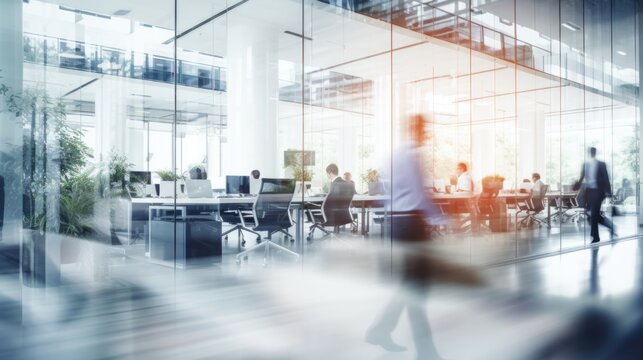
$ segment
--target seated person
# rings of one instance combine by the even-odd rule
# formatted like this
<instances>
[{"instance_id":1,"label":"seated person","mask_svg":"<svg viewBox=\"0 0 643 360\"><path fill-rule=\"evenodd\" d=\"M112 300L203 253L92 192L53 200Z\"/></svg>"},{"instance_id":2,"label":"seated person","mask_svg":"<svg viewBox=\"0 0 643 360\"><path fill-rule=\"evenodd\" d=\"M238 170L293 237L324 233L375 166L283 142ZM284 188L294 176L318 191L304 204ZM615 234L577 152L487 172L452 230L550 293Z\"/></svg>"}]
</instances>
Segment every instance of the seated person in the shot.
<instances>
[{"instance_id":1,"label":"seated person","mask_svg":"<svg viewBox=\"0 0 643 360\"><path fill-rule=\"evenodd\" d=\"M532 188L533 188L533 184L532 184L530 179L526 178L524 179L523 179L519 186L519 193L529 193Z\"/></svg>"},{"instance_id":2,"label":"seated person","mask_svg":"<svg viewBox=\"0 0 643 360\"><path fill-rule=\"evenodd\" d=\"M532 176L533 184L532 188L530 192L530 197L532 198L534 209L537 212L544 210L542 199L545 195L543 192L544 188L544 183L541 181L539 173L533 173Z\"/></svg>"},{"instance_id":3,"label":"seated person","mask_svg":"<svg viewBox=\"0 0 643 360\"><path fill-rule=\"evenodd\" d=\"M456 173L458 177L457 179L456 192L473 192L473 182L471 177L468 172L468 166L463 162L457 163Z\"/></svg>"},{"instance_id":4,"label":"seated person","mask_svg":"<svg viewBox=\"0 0 643 360\"><path fill-rule=\"evenodd\" d=\"M352 184L353 192L355 194L357 194L354 181L352 180L352 176L350 172L345 172L344 175L344 181L348 182L348 183Z\"/></svg>"},{"instance_id":5,"label":"seated person","mask_svg":"<svg viewBox=\"0 0 643 360\"><path fill-rule=\"evenodd\" d=\"M256 169L251 171L250 182L249 186L250 188L250 194L252 195L256 195L260 192L261 182L260 171Z\"/></svg>"},{"instance_id":6,"label":"seated person","mask_svg":"<svg viewBox=\"0 0 643 360\"><path fill-rule=\"evenodd\" d=\"M621 186L616 192L614 200L615 204L621 204L629 197L634 195L634 190L629 180L625 178L622 181Z\"/></svg>"}]
</instances>

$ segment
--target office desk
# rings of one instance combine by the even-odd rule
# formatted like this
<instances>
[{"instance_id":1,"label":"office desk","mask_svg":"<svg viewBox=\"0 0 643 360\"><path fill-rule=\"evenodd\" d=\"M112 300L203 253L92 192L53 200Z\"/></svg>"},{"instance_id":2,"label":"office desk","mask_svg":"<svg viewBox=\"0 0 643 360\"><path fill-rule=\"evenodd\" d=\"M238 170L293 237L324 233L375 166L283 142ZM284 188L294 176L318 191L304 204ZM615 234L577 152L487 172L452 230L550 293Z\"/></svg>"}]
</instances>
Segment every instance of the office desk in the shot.
<instances>
[{"instance_id":1,"label":"office desk","mask_svg":"<svg viewBox=\"0 0 643 360\"><path fill-rule=\"evenodd\" d=\"M231 197L207 198L132 198L132 204L155 206L176 206L207 205L211 206L228 205L246 205L253 204L257 197ZM353 196L352 206L361 208L362 234L368 233L365 226L367 219L367 209L382 203L391 197L388 195L360 195ZM303 196L293 196L292 203L296 205L293 207L297 224L303 224L303 204L308 203L319 203L323 202L325 198L320 196ZM302 226L296 226L295 240L300 241L303 237L301 230Z\"/></svg>"}]
</instances>

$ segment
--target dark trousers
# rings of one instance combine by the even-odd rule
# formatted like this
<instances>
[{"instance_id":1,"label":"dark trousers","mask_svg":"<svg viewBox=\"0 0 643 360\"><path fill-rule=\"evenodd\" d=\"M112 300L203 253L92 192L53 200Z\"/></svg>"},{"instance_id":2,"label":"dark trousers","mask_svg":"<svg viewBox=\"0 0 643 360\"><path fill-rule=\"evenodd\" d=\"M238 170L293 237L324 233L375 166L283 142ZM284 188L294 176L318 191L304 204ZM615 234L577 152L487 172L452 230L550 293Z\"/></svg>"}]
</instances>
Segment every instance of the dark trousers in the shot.
<instances>
[{"instance_id":1,"label":"dark trousers","mask_svg":"<svg viewBox=\"0 0 643 360\"><path fill-rule=\"evenodd\" d=\"M613 225L611 221L603 216L601 212L601 206L605 196L603 190L587 188L585 191L586 201L586 208L589 212L589 216L588 220L590 223L590 234L593 241L600 241L598 226L600 224L607 227L613 232Z\"/></svg>"}]
</instances>

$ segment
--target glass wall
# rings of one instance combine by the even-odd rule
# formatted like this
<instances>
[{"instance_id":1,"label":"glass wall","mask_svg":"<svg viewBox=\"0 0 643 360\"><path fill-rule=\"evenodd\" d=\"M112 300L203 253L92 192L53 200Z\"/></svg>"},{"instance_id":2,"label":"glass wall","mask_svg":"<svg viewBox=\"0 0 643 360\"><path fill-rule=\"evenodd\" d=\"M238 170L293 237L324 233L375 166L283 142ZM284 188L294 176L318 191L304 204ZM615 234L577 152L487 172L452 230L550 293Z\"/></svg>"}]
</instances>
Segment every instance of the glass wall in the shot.
<instances>
[{"instance_id":1,"label":"glass wall","mask_svg":"<svg viewBox=\"0 0 643 360\"><path fill-rule=\"evenodd\" d=\"M20 2L21 24L13 39L22 48L20 61L2 60L2 115L14 119L12 149L3 156L4 192L4 208L18 213L4 212L3 242L10 236L21 248L20 263L23 285L36 288L126 278L133 272L168 286L201 274L204 268L232 272L269 266L319 271L320 262L343 252L376 251L390 260L397 247L386 227L388 204L396 195L391 186L396 150L403 146L407 120L415 114L423 114L429 134L427 142L417 149L425 171L416 180L446 220L427 225L435 246L463 262L489 264L582 247L591 243L587 215L575 187L590 146L598 149L598 159L606 162L613 190L602 210L622 239L638 234L639 136L637 2L578 0L445 1L441 2L389 1L267 0L188 1L178 0L97 3L35 0ZM337 175L355 182L349 222L336 226L318 215ZM295 195L283 204L273 193L286 190ZM329 164L337 165L338 174L327 174ZM609 231L602 227L601 239L610 239Z\"/></svg>"}]
</instances>

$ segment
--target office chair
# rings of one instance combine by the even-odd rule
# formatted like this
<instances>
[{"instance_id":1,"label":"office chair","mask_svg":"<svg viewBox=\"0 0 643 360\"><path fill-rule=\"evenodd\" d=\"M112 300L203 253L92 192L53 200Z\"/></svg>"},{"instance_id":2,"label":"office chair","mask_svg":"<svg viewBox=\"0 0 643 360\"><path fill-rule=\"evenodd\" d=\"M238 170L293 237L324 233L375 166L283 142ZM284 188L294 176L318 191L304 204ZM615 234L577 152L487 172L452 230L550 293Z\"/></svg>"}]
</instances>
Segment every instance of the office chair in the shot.
<instances>
[{"instance_id":1,"label":"office chair","mask_svg":"<svg viewBox=\"0 0 643 360\"><path fill-rule=\"evenodd\" d=\"M294 225L290 213L290 206L294 193L294 181L291 179L277 179L263 178L260 190L253 206L253 214L256 226L252 228L253 231L260 232L267 232L267 239L259 244L236 255L236 259L237 263L251 251L262 248L265 248L264 257L264 266L267 265L267 260L269 253L269 249L273 247L299 258L299 254L273 242L272 237L273 234L280 232L290 236L286 230Z\"/></svg>"},{"instance_id":2,"label":"office chair","mask_svg":"<svg viewBox=\"0 0 643 360\"><path fill-rule=\"evenodd\" d=\"M520 221L519 225L526 225L528 226L534 223L538 223L540 225L547 224L547 220L536 216L545 209L544 202L545 196L549 188L549 185L543 185L542 189L538 196L533 196L520 202L519 207L521 211L526 213L525 217Z\"/></svg>"},{"instance_id":3,"label":"office chair","mask_svg":"<svg viewBox=\"0 0 643 360\"><path fill-rule=\"evenodd\" d=\"M354 218L350 210L350 206L354 193L353 183L333 183L331 189L324 200L320 208L315 210L315 204L308 204L306 211L308 219L314 223L309 228L307 240L311 240L314 234L314 231L318 229L322 231L327 235L332 234L324 227L333 227L336 234L339 230L339 226L353 224Z\"/></svg>"},{"instance_id":4,"label":"office chair","mask_svg":"<svg viewBox=\"0 0 643 360\"><path fill-rule=\"evenodd\" d=\"M587 219L587 214L585 205L584 200L585 202L584 196L581 191L575 197L570 199L572 207L571 209L573 213L570 218L570 221L574 222L578 222Z\"/></svg>"},{"instance_id":5,"label":"office chair","mask_svg":"<svg viewBox=\"0 0 643 360\"><path fill-rule=\"evenodd\" d=\"M220 216L223 221L234 226L222 233L222 236L226 242L229 234L236 231L239 242L239 247L244 246L246 242L244 236L244 232L247 232L256 235L257 242L261 242L261 235L246 225L248 221L254 225L254 216L252 212L237 206L228 209L224 208L220 211Z\"/></svg>"}]
</instances>

